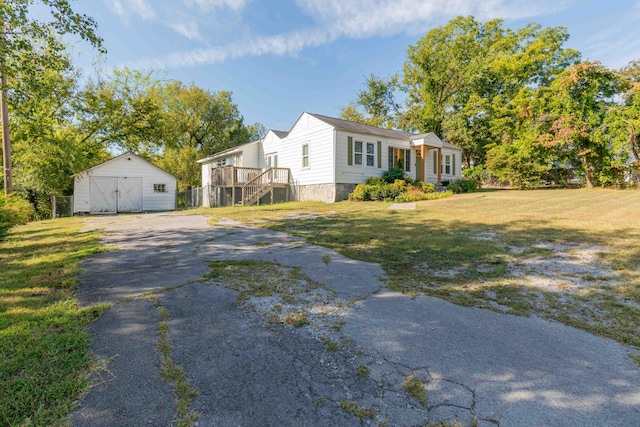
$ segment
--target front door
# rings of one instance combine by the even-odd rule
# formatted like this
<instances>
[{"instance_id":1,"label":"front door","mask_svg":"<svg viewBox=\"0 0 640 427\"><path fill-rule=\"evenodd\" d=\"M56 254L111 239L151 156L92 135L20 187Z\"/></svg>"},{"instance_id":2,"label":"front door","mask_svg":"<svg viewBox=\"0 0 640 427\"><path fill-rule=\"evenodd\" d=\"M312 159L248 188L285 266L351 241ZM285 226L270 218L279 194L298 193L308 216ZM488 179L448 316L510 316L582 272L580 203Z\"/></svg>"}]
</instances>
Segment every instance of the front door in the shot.
<instances>
[{"instance_id":1,"label":"front door","mask_svg":"<svg viewBox=\"0 0 640 427\"><path fill-rule=\"evenodd\" d=\"M419 181L424 181L424 162L423 155L422 153L423 149L416 149L416 180Z\"/></svg>"}]
</instances>

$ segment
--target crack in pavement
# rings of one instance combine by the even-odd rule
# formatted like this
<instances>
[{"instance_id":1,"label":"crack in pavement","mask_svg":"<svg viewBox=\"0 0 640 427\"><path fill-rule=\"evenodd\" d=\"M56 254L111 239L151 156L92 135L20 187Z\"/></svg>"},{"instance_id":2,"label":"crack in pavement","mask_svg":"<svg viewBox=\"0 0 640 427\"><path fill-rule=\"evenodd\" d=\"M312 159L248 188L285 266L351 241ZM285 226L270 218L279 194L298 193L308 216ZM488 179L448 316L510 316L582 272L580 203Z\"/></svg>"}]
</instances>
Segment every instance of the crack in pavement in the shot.
<instances>
[{"instance_id":1,"label":"crack in pavement","mask_svg":"<svg viewBox=\"0 0 640 427\"><path fill-rule=\"evenodd\" d=\"M282 233L242 226L229 221L218 227L207 226L205 218L191 215L149 214L87 221L95 227L106 226L110 242L120 249L84 260L78 299L81 304L113 303L145 293L156 293L160 304L170 311L168 338L173 348L172 356L201 394L193 400L192 409L202 415L197 425L362 425L359 419L337 407L344 400L377 409L379 422L397 426L423 425L426 417L435 422L455 421L481 426L582 425L636 425L640 399L640 375L626 356L628 348L562 325L457 306L430 297L413 298L385 290L384 272L379 265L350 260L328 249L314 246ZM118 355L105 366L115 374L115 381L91 388L72 417L72 425L170 425L175 401L170 388L158 375L158 355L154 347L153 315L149 315L143 298L111 306L88 330L95 336L90 349L98 356L106 358ZM298 268L307 278L333 290L338 298L357 301L347 308L341 331L336 331L343 349L330 353L306 327L298 329L273 325L257 314L240 309L236 304L237 292L201 281L210 260L260 260ZM425 409L402 391L403 380L411 373L423 379L429 399ZM359 364L371 368L367 379L356 373Z\"/></svg>"}]
</instances>

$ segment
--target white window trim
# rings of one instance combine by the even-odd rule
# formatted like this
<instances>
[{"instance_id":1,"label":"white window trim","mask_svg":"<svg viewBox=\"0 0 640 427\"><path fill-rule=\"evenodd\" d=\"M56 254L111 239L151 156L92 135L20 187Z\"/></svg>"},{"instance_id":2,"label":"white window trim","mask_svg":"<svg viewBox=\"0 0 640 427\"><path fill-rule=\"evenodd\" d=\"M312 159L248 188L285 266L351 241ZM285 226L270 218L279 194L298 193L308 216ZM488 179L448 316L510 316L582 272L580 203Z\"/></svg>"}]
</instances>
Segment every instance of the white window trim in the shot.
<instances>
[{"instance_id":1,"label":"white window trim","mask_svg":"<svg viewBox=\"0 0 640 427\"><path fill-rule=\"evenodd\" d=\"M166 188L166 184L162 183L154 183L153 186L153 192L156 193L165 193L167 192Z\"/></svg>"},{"instance_id":2,"label":"white window trim","mask_svg":"<svg viewBox=\"0 0 640 427\"><path fill-rule=\"evenodd\" d=\"M302 145L301 152L301 169L309 169L310 167L310 143L306 143ZM307 148L307 152L305 156L305 147ZM305 166L305 159L307 164Z\"/></svg>"},{"instance_id":3,"label":"white window trim","mask_svg":"<svg viewBox=\"0 0 640 427\"><path fill-rule=\"evenodd\" d=\"M353 151L353 166L360 166L370 168L377 168L376 160L378 155L377 150L377 146L375 142L363 140L354 140ZM361 143L361 151L357 151L357 145ZM367 162L370 157L372 159L372 163L370 166ZM370 146L373 150L371 153L367 151ZM356 159L360 156L360 162Z\"/></svg>"}]
</instances>

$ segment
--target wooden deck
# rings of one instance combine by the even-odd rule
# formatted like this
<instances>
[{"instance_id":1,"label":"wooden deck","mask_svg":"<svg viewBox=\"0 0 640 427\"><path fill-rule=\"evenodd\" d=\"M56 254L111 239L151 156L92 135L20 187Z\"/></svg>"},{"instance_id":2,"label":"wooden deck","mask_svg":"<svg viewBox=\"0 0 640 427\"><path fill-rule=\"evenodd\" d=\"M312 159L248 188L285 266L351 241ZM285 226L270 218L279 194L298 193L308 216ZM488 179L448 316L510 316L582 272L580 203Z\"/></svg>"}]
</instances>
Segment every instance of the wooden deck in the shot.
<instances>
[{"instance_id":1,"label":"wooden deck","mask_svg":"<svg viewBox=\"0 0 640 427\"><path fill-rule=\"evenodd\" d=\"M269 168L265 170L257 168L225 166L213 168L211 172L210 184L215 206L260 204L261 199L268 195L270 204L275 202L275 192L279 192L279 199L284 192L284 201L289 201L289 185L292 179L289 168Z\"/></svg>"}]
</instances>

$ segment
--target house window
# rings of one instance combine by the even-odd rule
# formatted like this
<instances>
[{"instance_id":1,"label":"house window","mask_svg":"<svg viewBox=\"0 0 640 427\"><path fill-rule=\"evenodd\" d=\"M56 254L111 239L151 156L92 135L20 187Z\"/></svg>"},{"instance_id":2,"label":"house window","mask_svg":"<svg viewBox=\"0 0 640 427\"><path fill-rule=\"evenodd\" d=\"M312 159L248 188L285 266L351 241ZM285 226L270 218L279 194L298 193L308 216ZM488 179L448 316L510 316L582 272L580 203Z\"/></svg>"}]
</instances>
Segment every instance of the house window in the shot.
<instances>
[{"instance_id":1,"label":"house window","mask_svg":"<svg viewBox=\"0 0 640 427\"><path fill-rule=\"evenodd\" d=\"M448 154L443 156L444 157L443 168L443 173L446 174L450 175L451 173L451 155Z\"/></svg>"},{"instance_id":2,"label":"house window","mask_svg":"<svg viewBox=\"0 0 640 427\"><path fill-rule=\"evenodd\" d=\"M358 165L362 165L363 163L363 142L361 141L355 141L354 148L354 164Z\"/></svg>"},{"instance_id":3,"label":"house window","mask_svg":"<svg viewBox=\"0 0 640 427\"><path fill-rule=\"evenodd\" d=\"M353 150L353 164L358 165L364 165L372 167L375 167L376 151L376 145L372 142L354 141ZM377 167L381 167L380 163ZM351 160L349 158L349 163Z\"/></svg>"},{"instance_id":4,"label":"house window","mask_svg":"<svg viewBox=\"0 0 640 427\"><path fill-rule=\"evenodd\" d=\"M411 162L411 150L393 147L388 147L388 165L389 169L394 168L400 168L407 172L411 172L410 160Z\"/></svg>"},{"instance_id":5,"label":"house window","mask_svg":"<svg viewBox=\"0 0 640 427\"><path fill-rule=\"evenodd\" d=\"M302 168L308 168L309 166L309 146L308 144L304 144L303 146L302 144Z\"/></svg>"},{"instance_id":6,"label":"house window","mask_svg":"<svg viewBox=\"0 0 640 427\"><path fill-rule=\"evenodd\" d=\"M367 166L369 166L374 167L375 151L375 145L372 143L367 142L366 145L367 153L366 158Z\"/></svg>"},{"instance_id":7,"label":"house window","mask_svg":"<svg viewBox=\"0 0 640 427\"><path fill-rule=\"evenodd\" d=\"M162 193L166 192L166 184L153 184L153 191L157 193Z\"/></svg>"}]
</instances>

